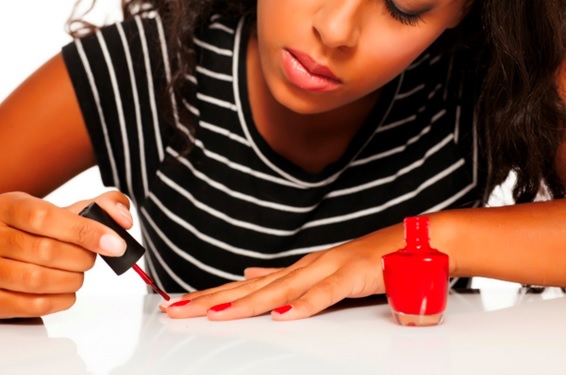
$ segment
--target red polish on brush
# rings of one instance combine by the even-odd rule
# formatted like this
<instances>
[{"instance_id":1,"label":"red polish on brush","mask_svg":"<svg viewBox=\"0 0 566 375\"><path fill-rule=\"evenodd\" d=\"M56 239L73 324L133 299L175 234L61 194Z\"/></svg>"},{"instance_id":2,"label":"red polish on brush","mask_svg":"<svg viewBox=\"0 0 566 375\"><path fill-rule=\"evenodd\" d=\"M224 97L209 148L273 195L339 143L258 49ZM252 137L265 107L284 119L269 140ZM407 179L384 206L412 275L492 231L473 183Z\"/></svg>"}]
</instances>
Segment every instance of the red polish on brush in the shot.
<instances>
[{"instance_id":1,"label":"red polish on brush","mask_svg":"<svg viewBox=\"0 0 566 375\"><path fill-rule=\"evenodd\" d=\"M136 263L132 267L133 269L146 283L149 286L156 292L162 296L166 301L170 301L170 296L167 294L157 286L154 282Z\"/></svg>"},{"instance_id":2,"label":"red polish on brush","mask_svg":"<svg viewBox=\"0 0 566 375\"><path fill-rule=\"evenodd\" d=\"M140 244L122 227L116 222L99 206L95 203L91 203L80 212L79 215L95 220L111 228L124 239L127 245L125 253L119 257L101 256L117 275L121 275L126 271L131 268L144 280L144 282L167 301L171 299L165 292L155 285L155 282L135 263L141 258L145 251L144 247Z\"/></svg>"}]
</instances>

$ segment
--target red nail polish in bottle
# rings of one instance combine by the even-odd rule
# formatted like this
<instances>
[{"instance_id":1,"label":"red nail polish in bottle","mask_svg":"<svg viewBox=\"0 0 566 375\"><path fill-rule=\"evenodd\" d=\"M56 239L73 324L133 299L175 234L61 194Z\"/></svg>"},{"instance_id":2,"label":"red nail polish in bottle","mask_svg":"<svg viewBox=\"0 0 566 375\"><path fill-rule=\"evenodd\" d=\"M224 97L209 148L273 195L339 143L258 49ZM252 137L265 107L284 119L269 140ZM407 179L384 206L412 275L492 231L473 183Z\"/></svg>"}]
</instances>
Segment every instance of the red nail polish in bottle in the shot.
<instances>
[{"instance_id":1,"label":"red nail polish in bottle","mask_svg":"<svg viewBox=\"0 0 566 375\"><path fill-rule=\"evenodd\" d=\"M406 247L382 257L382 268L387 298L395 319L401 326L429 326L441 323L446 306L448 291L448 255L430 247L429 240L429 220L427 216L408 217L404 221Z\"/></svg>"}]
</instances>

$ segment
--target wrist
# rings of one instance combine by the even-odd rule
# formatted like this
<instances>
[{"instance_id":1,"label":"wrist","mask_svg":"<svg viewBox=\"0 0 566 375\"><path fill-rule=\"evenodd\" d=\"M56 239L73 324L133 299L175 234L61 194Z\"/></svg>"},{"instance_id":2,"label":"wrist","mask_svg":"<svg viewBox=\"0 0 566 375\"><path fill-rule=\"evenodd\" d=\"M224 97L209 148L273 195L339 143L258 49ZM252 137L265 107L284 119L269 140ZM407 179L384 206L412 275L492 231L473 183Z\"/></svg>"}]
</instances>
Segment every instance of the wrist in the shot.
<instances>
[{"instance_id":1,"label":"wrist","mask_svg":"<svg viewBox=\"0 0 566 375\"><path fill-rule=\"evenodd\" d=\"M461 246L457 246L462 239L462 234L458 229L458 215L455 215L455 210L453 211L443 211L427 215L430 219L430 243L432 247L448 255L449 257L449 275L452 277L456 277L469 276L462 274L461 269L458 265L459 256L458 251Z\"/></svg>"}]
</instances>

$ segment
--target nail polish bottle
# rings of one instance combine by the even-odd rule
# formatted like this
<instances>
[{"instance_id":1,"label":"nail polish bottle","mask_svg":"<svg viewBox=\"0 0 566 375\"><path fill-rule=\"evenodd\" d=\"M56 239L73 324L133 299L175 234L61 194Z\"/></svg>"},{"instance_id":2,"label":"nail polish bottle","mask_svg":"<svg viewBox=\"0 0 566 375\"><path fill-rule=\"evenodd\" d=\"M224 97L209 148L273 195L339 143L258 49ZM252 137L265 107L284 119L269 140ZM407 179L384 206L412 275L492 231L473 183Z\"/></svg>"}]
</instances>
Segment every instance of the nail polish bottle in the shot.
<instances>
[{"instance_id":1,"label":"nail polish bottle","mask_svg":"<svg viewBox=\"0 0 566 375\"><path fill-rule=\"evenodd\" d=\"M448 291L448 255L430 247L429 240L429 220L427 216L417 216L404 219L406 247L382 257L382 268L387 298L396 322L404 326L427 326L441 324L446 306Z\"/></svg>"}]
</instances>

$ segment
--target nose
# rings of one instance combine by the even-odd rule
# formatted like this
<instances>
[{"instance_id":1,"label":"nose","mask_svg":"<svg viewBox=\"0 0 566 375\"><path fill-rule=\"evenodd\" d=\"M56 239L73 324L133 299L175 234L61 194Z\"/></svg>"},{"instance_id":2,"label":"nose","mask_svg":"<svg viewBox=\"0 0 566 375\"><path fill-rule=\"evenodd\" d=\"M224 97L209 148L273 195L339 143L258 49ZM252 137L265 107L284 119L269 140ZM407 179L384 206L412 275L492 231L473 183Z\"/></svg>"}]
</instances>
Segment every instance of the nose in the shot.
<instances>
[{"instance_id":1,"label":"nose","mask_svg":"<svg viewBox=\"0 0 566 375\"><path fill-rule=\"evenodd\" d=\"M313 16L313 27L323 43L329 47L334 48L346 47L351 48L357 45L360 35L360 16L362 11L359 0L325 0L320 8Z\"/></svg>"}]
</instances>

